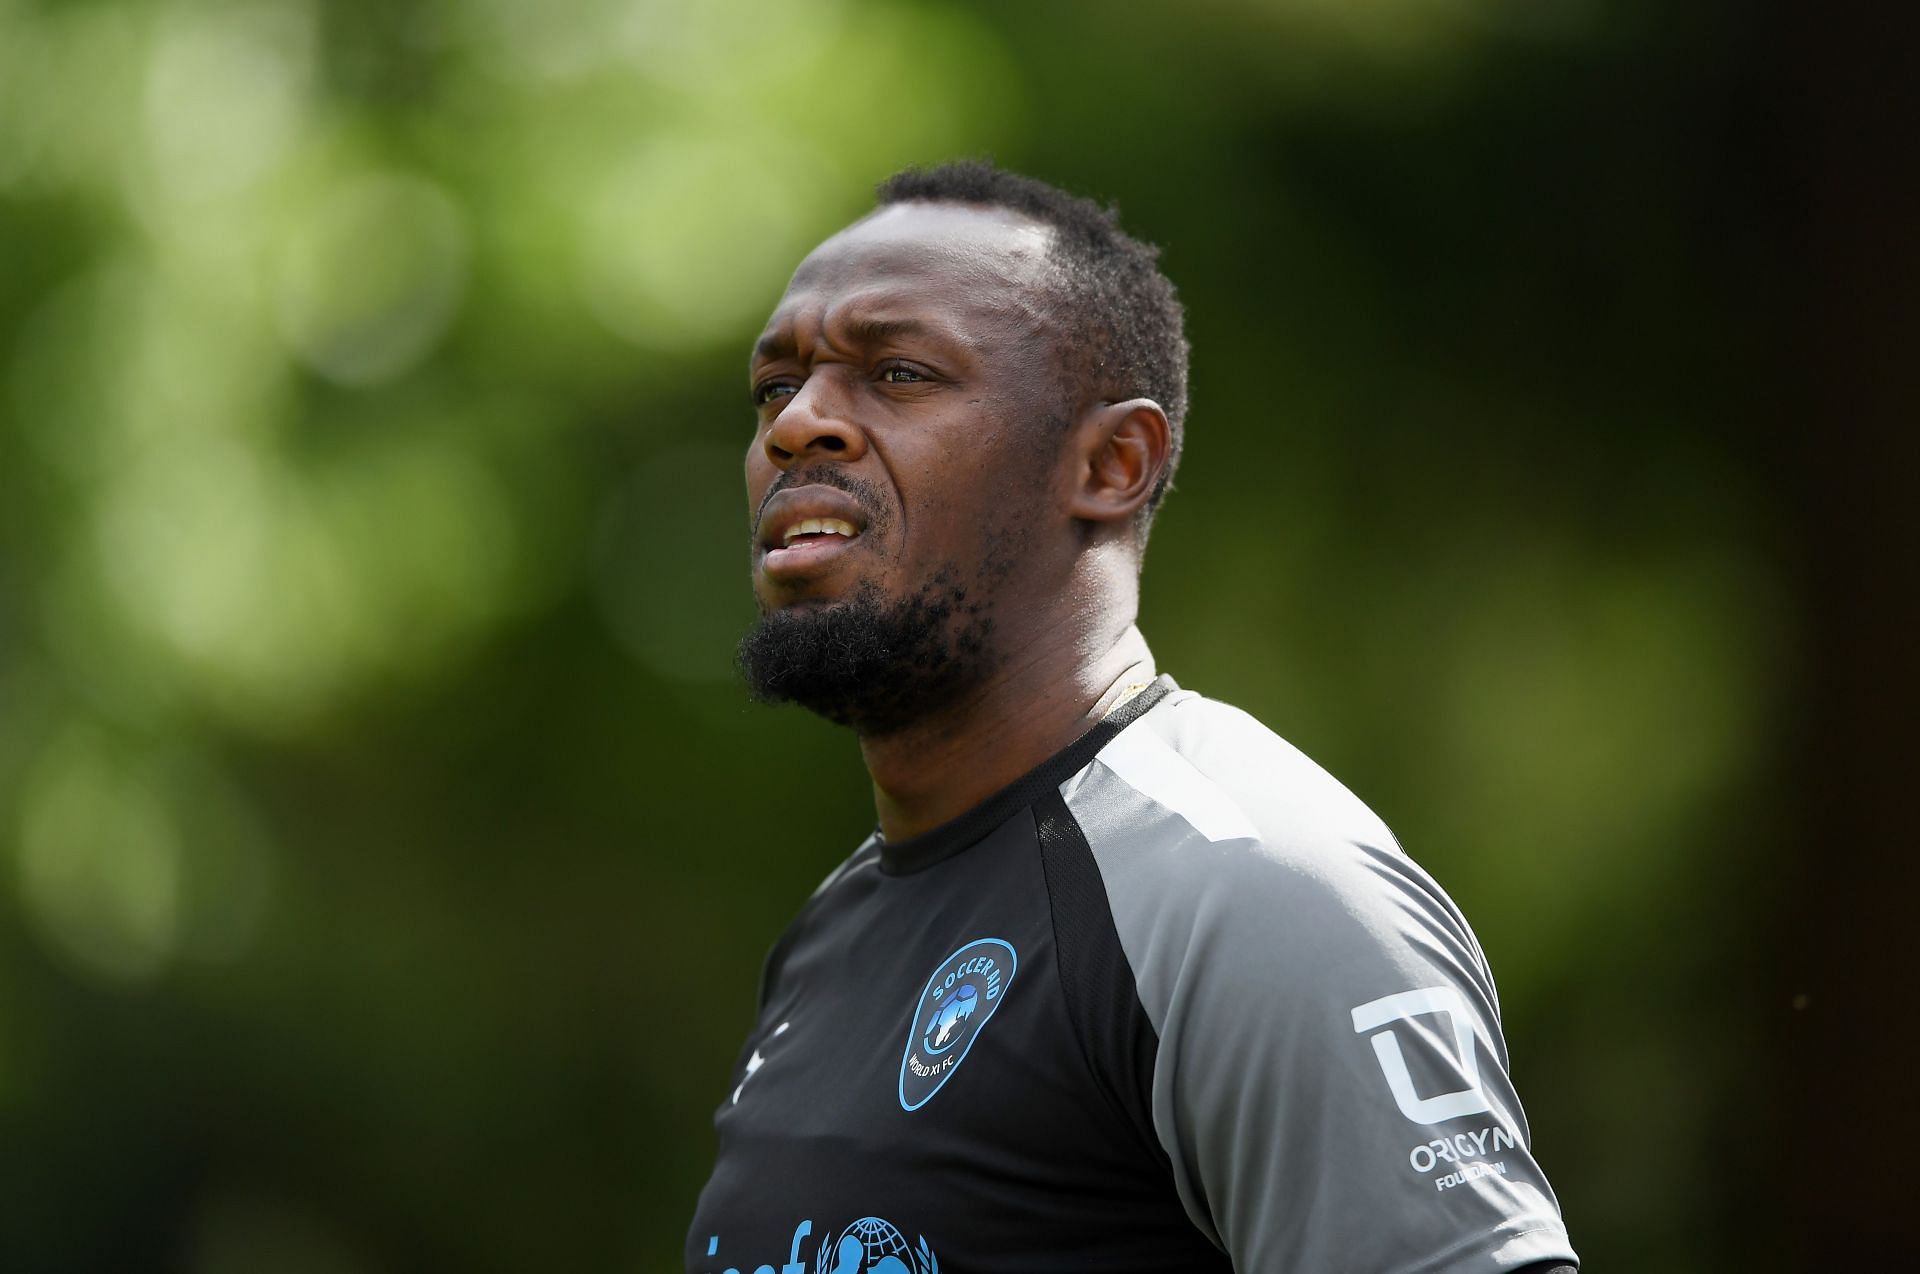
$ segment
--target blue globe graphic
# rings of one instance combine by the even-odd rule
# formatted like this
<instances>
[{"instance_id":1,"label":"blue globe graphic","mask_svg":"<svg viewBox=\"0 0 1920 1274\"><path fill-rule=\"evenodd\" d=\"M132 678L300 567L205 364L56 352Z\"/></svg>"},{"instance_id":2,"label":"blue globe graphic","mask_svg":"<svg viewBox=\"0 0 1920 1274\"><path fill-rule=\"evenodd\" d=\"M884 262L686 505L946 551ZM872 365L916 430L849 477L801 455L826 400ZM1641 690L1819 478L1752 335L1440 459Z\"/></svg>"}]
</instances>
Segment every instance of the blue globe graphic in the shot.
<instances>
[{"instance_id":1,"label":"blue globe graphic","mask_svg":"<svg viewBox=\"0 0 1920 1274\"><path fill-rule=\"evenodd\" d=\"M870 1267L888 1256L906 1257L910 1255L910 1249L903 1235L892 1224L877 1218L866 1218L854 1223L847 1232L859 1238L863 1246L865 1266Z\"/></svg>"},{"instance_id":2,"label":"blue globe graphic","mask_svg":"<svg viewBox=\"0 0 1920 1274\"><path fill-rule=\"evenodd\" d=\"M972 1016L979 1004L978 993L974 985L963 983L948 1001L934 1015L928 1026L924 1043L929 1050L939 1051L950 1045L956 1033L958 1023Z\"/></svg>"},{"instance_id":3,"label":"blue globe graphic","mask_svg":"<svg viewBox=\"0 0 1920 1274\"><path fill-rule=\"evenodd\" d=\"M822 1251L820 1268L824 1274L864 1274L868 1271L911 1271L915 1269L912 1251L905 1238L897 1228L883 1219L869 1217L856 1221ZM849 1239L857 1241L860 1250L859 1265L855 1267L841 1257L849 1250Z\"/></svg>"}]
</instances>

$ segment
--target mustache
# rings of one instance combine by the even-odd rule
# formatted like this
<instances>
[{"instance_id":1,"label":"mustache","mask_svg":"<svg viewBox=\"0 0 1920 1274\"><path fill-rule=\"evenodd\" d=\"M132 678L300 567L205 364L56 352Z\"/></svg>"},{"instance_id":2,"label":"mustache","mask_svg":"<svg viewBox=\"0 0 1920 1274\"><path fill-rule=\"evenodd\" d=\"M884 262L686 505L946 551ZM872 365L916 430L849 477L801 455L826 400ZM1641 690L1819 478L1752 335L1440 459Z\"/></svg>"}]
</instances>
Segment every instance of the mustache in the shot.
<instances>
[{"instance_id":1,"label":"mustache","mask_svg":"<svg viewBox=\"0 0 1920 1274\"><path fill-rule=\"evenodd\" d=\"M753 517L752 534L756 536L767 503L777 494L790 487L818 485L834 488L853 497L866 516L869 530L879 526L885 521L886 507L884 496L876 484L854 476L835 466L825 465L808 468L788 470L782 473L768 489Z\"/></svg>"}]
</instances>

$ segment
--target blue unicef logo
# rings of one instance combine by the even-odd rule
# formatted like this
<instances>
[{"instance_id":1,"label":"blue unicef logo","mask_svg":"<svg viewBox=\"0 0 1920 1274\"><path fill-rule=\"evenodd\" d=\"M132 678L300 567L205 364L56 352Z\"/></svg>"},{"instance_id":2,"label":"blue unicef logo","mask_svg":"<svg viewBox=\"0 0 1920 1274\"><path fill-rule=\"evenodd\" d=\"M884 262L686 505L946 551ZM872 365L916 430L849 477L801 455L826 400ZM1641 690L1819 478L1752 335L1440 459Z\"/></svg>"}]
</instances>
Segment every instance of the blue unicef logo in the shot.
<instances>
[{"instance_id":1,"label":"blue unicef logo","mask_svg":"<svg viewBox=\"0 0 1920 1274\"><path fill-rule=\"evenodd\" d=\"M963 1061L972 1044L1000 1004L1017 968L1016 950L1004 940L986 938L969 942L936 967L919 998L910 1027L900 1073L899 1097L903 1110L914 1111L929 1101Z\"/></svg>"},{"instance_id":2,"label":"blue unicef logo","mask_svg":"<svg viewBox=\"0 0 1920 1274\"><path fill-rule=\"evenodd\" d=\"M837 1237L830 1237L822 1244L814 1268L815 1274L938 1274L939 1264L923 1235L916 1246L909 1246L904 1234L886 1220L870 1217L856 1221Z\"/></svg>"}]
</instances>

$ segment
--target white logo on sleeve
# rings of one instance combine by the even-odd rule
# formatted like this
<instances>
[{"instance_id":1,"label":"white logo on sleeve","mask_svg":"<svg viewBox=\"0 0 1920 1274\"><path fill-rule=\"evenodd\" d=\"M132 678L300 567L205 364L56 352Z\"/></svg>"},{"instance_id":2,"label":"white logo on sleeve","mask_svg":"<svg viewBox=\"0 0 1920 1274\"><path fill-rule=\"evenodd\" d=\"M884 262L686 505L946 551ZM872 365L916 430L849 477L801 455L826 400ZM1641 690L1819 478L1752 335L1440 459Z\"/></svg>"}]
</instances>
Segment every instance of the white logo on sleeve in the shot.
<instances>
[{"instance_id":1,"label":"white logo on sleeve","mask_svg":"<svg viewBox=\"0 0 1920 1274\"><path fill-rule=\"evenodd\" d=\"M1425 1125L1491 1110L1479 1082L1475 1035L1471 1018L1458 992L1450 986L1437 986L1392 994L1354 1007L1351 1011L1355 1032L1377 1031L1370 1039L1389 1088L1400 1111L1413 1122ZM1451 1025L1454 1047L1452 1060L1467 1085L1456 1091L1423 1098L1417 1095L1395 1031L1379 1028L1427 1014L1445 1015Z\"/></svg>"}]
</instances>

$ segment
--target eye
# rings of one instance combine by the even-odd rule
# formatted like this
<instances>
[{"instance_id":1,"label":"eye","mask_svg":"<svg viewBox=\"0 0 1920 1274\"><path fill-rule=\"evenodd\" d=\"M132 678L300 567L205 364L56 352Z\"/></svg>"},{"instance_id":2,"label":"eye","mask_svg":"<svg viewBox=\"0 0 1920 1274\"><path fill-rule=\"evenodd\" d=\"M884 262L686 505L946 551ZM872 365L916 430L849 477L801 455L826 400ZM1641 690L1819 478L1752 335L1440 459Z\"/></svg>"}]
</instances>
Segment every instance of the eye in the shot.
<instances>
[{"instance_id":1,"label":"eye","mask_svg":"<svg viewBox=\"0 0 1920 1274\"><path fill-rule=\"evenodd\" d=\"M880 378L883 382L891 384L904 384L921 383L930 378L909 367L898 365L892 365L881 370Z\"/></svg>"},{"instance_id":2,"label":"eye","mask_svg":"<svg viewBox=\"0 0 1920 1274\"><path fill-rule=\"evenodd\" d=\"M751 392L752 401L756 407L766 406L779 397L788 396L796 392L798 387L788 381L769 381L755 386Z\"/></svg>"}]
</instances>

